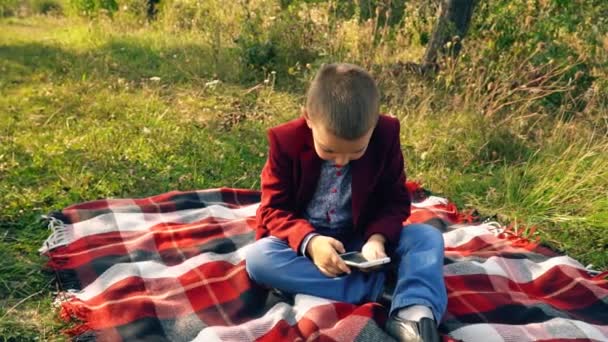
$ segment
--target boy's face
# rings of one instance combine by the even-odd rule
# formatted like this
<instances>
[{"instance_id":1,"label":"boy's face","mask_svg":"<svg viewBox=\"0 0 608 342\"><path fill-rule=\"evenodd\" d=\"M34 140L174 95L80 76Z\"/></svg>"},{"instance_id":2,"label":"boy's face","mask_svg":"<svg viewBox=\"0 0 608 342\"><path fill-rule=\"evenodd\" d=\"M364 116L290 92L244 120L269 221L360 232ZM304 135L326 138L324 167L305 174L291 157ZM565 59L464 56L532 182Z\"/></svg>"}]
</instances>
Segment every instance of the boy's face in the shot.
<instances>
[{"instance_id":1,"label":"boy's face","mask_svg":"<svg viewBox=\"0 0 608 342\"><path fill-rule=\"evenodd\" d=\"M369 143L374 127L361 137L354 140L346 140L335 135L328 131L324 125L311 120L306 110L303 110L303 115L306 120L307 124L312 131L315 150L317 154L321 159L333 162L337 166L343 166L354 160L361 158L364 154Z\"/></svg>"}]
</instances>

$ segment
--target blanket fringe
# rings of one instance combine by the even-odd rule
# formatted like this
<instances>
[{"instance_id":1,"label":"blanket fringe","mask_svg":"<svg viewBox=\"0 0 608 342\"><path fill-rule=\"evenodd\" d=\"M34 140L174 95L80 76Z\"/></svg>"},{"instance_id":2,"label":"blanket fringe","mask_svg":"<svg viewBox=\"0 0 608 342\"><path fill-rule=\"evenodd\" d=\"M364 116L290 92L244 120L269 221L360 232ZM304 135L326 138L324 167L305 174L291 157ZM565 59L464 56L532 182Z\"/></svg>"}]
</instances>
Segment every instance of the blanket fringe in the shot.
<instances>
[{"instance_id":1,"label":"blanket fringe","mask_svg":"<svg viewBox=\"0 0 608 342\"><path fill-rule=\"evenodd\" d=\"M41 254L45 254L49 251L55 248L69 244L73 240L72 231L63 221L57 218L50 215L41 215L42 219L48 221L48 228L52 231L50 235L43 244L43 246L38 250Z\"/></svg>"},{"instance_id":2,"label":"blanket fringe","mask_svg":"<svg viewBox=\"0 0 608 342\"><path fill-rule=\"evenodd\" d=\"M527 237L522 234L521 225L516 223L512 223L506 226L502 225L498 222L494 221L485 221L484 223L492 227L490 230L493 234L499 238L507 240L515 247L519 247L528 249L532 250L538 247L540 242L540 237L536 236L533 240ZM534 235L536 228L535 226L530 226L527 230L526 236L530 236Z\"/></svg>"},{"instance_id":3,"label":"blanket fringe","mask_svg":"<svg viewBox=\"0 0 608 342\"><path fill-rule=\"evenodd\" d=\"M594 275L593 280L600 281L604 281L604 280L608 281L608 271L598 272L600 271L592 271Z\"/></svg>"},{"instance_id":4,"label":"blanket fringe","mask_svg":"<svg viewBox=\"0 0 608 342\"><path fill-rule=\"evenodd\" d=\"M585 270L586 269L588 273L594 276L594 279L599 280L608 279L608 270L604 271L601 271L594 269L594 265L592 264L588 264L590 265L585 266Z\"/></svg>"},{"instance_id":5,"label":"blanket fringe","mask_svg":"<svg viewBox=\"0 0 608 342\"><path fill-rule=\"evenodd\" d=\"M87 323L90 310L84 303L75 297L74 293L68 292L60 292L52 305L59 307L59 317L66 322L71 322L75 324L63 332L71 336L84 336L87 332L91 332L93 330Z\"/></svg>"},{"instance_id":6,"label":"blanket fringe","mask_svg":"<svg viewBox=\"0 0 608 342\"><path fill-rule=\"evenodd\" d=\"M85 304L78 300L73 298L65 302L61 303L60 312L60 316L64 321L80 320L85 321L90 312L90 311L85 305Z\"/></svg>"}]
</instances>

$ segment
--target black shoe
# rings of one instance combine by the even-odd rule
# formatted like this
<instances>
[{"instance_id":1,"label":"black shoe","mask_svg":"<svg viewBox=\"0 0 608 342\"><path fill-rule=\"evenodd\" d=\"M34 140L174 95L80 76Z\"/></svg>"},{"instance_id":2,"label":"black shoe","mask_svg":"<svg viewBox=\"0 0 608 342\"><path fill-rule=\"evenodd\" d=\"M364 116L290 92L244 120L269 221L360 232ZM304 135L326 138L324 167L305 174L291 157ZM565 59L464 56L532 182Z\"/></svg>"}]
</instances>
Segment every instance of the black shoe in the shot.
<instances>
[{"instance_id":1,"label":"black shoe","mask_svg":"<svg viewBox=\"0 0 608 342\"><path fill-rule=\"evenodd\" d=\"M423 318L418 322L401 319L398 316L394 315L387 321L385 329L387 333L396 339L401 342L439 342L440 340L436 323L433 319L427 318Z\"/></svg>"}]
</instances>

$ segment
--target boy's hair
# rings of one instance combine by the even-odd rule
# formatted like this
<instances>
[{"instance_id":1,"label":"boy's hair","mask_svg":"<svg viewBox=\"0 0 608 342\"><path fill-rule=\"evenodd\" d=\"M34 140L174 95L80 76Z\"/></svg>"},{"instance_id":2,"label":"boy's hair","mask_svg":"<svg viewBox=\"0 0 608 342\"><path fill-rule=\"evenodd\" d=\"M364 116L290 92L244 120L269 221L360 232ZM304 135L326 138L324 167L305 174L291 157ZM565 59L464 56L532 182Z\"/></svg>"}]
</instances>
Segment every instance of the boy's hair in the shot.
<instances>
[{"instance_id":1,"label":"boy's hair","mask_svg":"<svg viewBox=\"0 0 608 342\"><path fill-rule=\"evenodd\" d=\"M316 122L324 125L333 134L344 139L353 140L359 138L369 131L376 124L379 113L379 91L373 78L367 71L355 65L343 63L323 65L310 85L307 94L306 109L310 118Z\"/></svg>"}]
</instances>

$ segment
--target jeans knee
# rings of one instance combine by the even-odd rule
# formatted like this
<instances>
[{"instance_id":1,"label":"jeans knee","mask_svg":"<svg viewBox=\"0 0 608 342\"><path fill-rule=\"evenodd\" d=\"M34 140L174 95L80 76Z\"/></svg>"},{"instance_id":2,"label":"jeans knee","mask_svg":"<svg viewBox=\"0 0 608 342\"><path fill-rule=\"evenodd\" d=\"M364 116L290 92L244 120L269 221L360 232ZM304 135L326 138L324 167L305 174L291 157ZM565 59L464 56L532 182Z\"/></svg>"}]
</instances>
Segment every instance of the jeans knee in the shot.
<instances>
[{"instance_id":1,"label":"jeans knee","mask_svg":"<svg viewBox=\"0 0 608 342\"><path fill-rule=\"evenodd\" d=\"M265 247L266 244L264 240L258 240L247 249L245 253L245 267L248 274L250 278L257 282L260 282L264 271L265 265L268 265L268 261L264 259L266 259L266 255L264 252Z\"/></svg>"},{"instance_id":2,"label":"jeans knee","mask_svg":"<svg viewBox=\"0 0 608 342\"><path fill-rule=\"evenodd\" d=\"M444 242L442 232L436 228L430 225L424 224L412 224L407 226L402 230L401 237L401 241L410 244L414 244L420 246L424 246L429 249L431 248L444 249Z\"/></svg>"}]
</instances>

